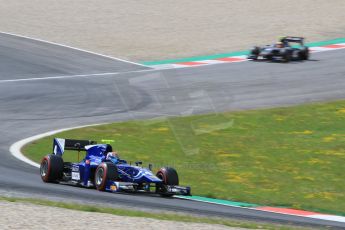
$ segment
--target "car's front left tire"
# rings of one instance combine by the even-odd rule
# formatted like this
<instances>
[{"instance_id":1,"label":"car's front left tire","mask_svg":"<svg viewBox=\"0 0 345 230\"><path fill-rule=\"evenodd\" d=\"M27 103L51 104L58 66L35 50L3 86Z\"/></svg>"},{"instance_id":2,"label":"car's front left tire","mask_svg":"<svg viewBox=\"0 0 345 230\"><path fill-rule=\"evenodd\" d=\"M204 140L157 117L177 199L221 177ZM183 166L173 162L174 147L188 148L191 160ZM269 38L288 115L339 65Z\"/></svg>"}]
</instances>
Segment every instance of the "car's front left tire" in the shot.
<instances>
[{"instance_id":1,"label":"car's front left tire","mask_svg":"<svg viewBox=\"0 0 345 230\"><path fill-rule=\"evenodd\" d=\"M163 196L168 197L172 196L174 194L169 194L167 191L167 185L174 185L178 186L179 184L179 180L178 175L175 169L170 167L163 167L157 172L156 176L160 179L162 180L162 184L158 185L157 184L156 192Z\"/></svg>"},{"instance_id":2,"label":"car's front left tire","mask_svg":"<svg viewBox=\"0 0 345 230\"><path fill-rule=\"evenodd\" d=\"M95 172L94 180L94 184L95 184L97 190L101 191L105 191L107 181L109 180L116 181L114 180L118 179L118 173L116 165L112 163L108 162L104 162L99 165L98 166Z\"/></svg>"}]
</instances>

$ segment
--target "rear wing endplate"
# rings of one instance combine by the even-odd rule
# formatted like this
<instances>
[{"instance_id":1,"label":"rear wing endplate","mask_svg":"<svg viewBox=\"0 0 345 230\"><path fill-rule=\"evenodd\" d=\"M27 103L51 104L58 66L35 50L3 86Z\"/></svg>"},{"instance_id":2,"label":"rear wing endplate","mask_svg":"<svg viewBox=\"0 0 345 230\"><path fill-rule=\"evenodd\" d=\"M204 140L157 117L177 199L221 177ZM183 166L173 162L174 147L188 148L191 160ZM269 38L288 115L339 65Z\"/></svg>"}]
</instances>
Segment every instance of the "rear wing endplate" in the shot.
<instances>
[{"instance_id":1,"label":"rear wing endplate","mask_svg":"<svg viewBox=\"0 0 345 230\"><path fill-rule=\"evenodd\" d=\"M86 145L90 145L97 144L97 142L96 141L86 140L78 140L70 139L54 138L53 145L53 154L62 156L65 150L82 151L86 151L85 147Z\"/></svg>"}]
</instances>

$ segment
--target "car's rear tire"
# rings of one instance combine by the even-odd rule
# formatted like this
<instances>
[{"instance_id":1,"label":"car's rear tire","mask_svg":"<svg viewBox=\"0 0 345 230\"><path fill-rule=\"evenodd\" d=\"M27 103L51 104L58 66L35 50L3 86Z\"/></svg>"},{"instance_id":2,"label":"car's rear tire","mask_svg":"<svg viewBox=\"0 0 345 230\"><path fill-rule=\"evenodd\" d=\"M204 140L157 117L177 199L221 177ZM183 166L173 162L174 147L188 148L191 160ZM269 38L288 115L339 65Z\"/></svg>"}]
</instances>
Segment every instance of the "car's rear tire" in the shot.
<instances>
[{"instance_id":1,"label":"car's rear tire","mask_svg":"<svg viewBox=\"0 0 345 230\"><path fill-rule=\"evenodd\" d=\"M163 167L157 172L156 176L160 179L162 180L162 184L160 185L156 188L156 192L163 196L168 197L172 196L174 194L168 194L167 191L166 185L179 185L179 180L178 175L175 169L170 167Z\"/></svg>"},{"instance_id":2,"label":"car's rear tire","mask_svg":"<svg viewBox=\"0 0 345 230\"><path fill-rule=\"evenodd\" d=\"M109 179L110 180L114 181L118 179L118 173L116 165L110 162L102 162L97 168L95 172L94 180L94 184L95 184L97 190L102 191L104 191L106 188L106 183Z\"/></svg>"},{"instance_id":3,"label":"car's rear tire","mask_svg":"<svg viewBox=\"0 0 345 230\"><path fill-rule=\"evenodd\" d=\"M301 59L304 60L308 60L309 58L309 48L307 47L300 52L302 52Z\"/></svg>"},{"instance_id":4,"label":"car's rear tire","mask_svg":"<svg viewBox=\"0 0 345 230\"><path fill-rule=\"evenodd\" d=\"M58 180L62 179L63 175L64 163L62 157L56 155L50 154L49 154L42 159L40 166L40 171L41 179L45 182L54 182Z\"/></svg>"}]
</instances>

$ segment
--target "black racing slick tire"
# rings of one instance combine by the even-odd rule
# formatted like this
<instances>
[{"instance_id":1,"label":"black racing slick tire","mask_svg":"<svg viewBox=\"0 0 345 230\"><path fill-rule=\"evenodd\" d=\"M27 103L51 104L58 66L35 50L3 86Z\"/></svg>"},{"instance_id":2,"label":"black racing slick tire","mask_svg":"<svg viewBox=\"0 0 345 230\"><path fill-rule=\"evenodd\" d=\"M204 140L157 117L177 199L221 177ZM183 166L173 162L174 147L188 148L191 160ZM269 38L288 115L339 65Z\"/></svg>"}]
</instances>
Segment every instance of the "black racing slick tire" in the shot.
<instances>
[{"instance_id":1,"label":"black racing slick tire","mask_svg":"<svg viewBox=\"0 0 345 230\"><path fill-rule=\"evenodd\" d=\"M160 179L162 180L162 184L156 188L156 192L162 195L162 196L169 197L173 195L174 194L169 194L168 195L167 190L165 185L179 185L179 180L178 175L175 169L170 167L163 167L157 172L156 176Z\"/></svg>"},{"instance_id":2,"label":"black racing slick tire","mask_svg":"<svg viewBox=\"0 0 345 230\"><path fill-rule=\"evenodd\" d=\"M105 191L106 187L106 183L109 179L110 180L114 181L118 179L118 172L117 167L115 164L108 162L102 162L97 168L95 172L94 180L94 184L95 184L97 190L101 191Z\"/></svg>"},{"instance_id":3,"label":"black racing slick tire","mask_svg":"<svg viewBox=\"0 0 345 230\"><path fill-rule=\"evenodd\" d=\"M252 48L250 52L250 59L255 60L257 60L260 53L260 48L256 46Z\"/></svg>"},{"instance_id":4,"label":"black racing slick tire","mask_svg":"<svg viewBox=\"0 0 345 230\"><path fill-rule=\"evenodd\" d=\"M165 185L179 185L179 180L178 175L175 169L170 167L163 167L157 172L156 176L162 180Z\"/></svg>"},{"instance_id":5,"label":"black racing slick tire","mask_svg":"<svg viewBox=\"0 0 345 230\"><path fill-rule=\"evenodd\" d=\"M309 49L307 46L303 51L302 61L303 60L308 60L309 58Z\"/></svg>"},{"instance_id":6,"label":"black racing slick tire","mask_svg":"<svg viewBox=\"0 0 345 230\"><path fill-rule=\"evenodd\" d=\"M286 63L290 62L291 58L291 56L287 51L283 56L283 61Z\"/></svg>"},{"instance_id":7,"label":"black racing slick tire","mask_svg":"<svg viewBox=\"0 0 345 230\"><path fill-rule=\"evenodd\" d=\"M56 155L50 154L49 154L42 159L40 166L40 171L41 179L45 182L54 182L58 180L62 179L63 175L64 163L62 157Z\"/></svg>"}]
</instances>

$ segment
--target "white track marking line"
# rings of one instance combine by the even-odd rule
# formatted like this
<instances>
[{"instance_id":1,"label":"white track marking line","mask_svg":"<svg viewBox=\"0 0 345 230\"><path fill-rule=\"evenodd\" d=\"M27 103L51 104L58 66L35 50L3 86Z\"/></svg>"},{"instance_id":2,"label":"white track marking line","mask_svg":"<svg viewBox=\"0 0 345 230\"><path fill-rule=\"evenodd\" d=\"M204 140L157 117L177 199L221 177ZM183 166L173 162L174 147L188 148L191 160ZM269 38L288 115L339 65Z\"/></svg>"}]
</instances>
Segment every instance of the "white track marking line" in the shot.
<instances>
[{"instance_id":1,"label":"white track marking line","mask_svg":"<svg viewBox=\"0 0 345 230\"><path fill-rule=\"evenodd\" d=\"M91 51L86 50L79 48L74 47L58 43L45 40L31 37L23 35L20 35L12 33L0 31L0 33L12 36L29 39L32 40L41 42L57 46L59 46L76 50L87 53L103 57L108 58L114 60L120 61L128 63L135 65L146 67L152 69L152 67L144 65L139 63L133 62L126 60L98 53Z\"/></svg>"},{"instance_id":2,"label":"white track marking line","mask_svg":"<svg viewBox=\"0 0 345 230\"><path fill-rule=\"evenodd\" d=\"M343 216L328 215L326 214L321 214L317 215L313 215L309 216L311 218L320 219L332 221L341 222L345 223L345 217Z\"/></svg>"},{"instance_id":3,"label":"white track marking line","mask_svg":"<svg viewBox=\"0 0 345 230\"><path fill-rule=\"evenodd\" d=\"M176 64L164 64L160 65L154 65L151 67L157 70L166 70L164 69L168 70L173 69L183 68L187 68L189 66L183 66ZM199 65L198 67L200 67Z\"/></svg>"},{"instance_id":4,"label":"white track marking line","mask_svg":"<svg viewBox=\"0 0 345 230\"><path fill-rule=\"evenodd\" d=\"M117 72L113 72L115 73L102 73L92 74L74 75L64 75L58 76L44 77L38 78L40 77L32 78L26 78L14 79L0 80L0 84L2 83L13 82L30 81L45 80L54 79L58 79L73 78L80 77L97 76L102 76L113 75L120 74Z\"/></svg>"},{"instance_id":5,"label":"white track marking line","mask_svg":"<svg viewBox=\"0 0 345 230\"><path fill-rule=\"evenodd\" d=\"M200 62L208 64L214 64L227 63L224 61L215 60L209 59L211 60L206 60L200 61Z\"/></svg>"},{"instance_id":6,"label":"white track marking line","mask_svg":"<svg viewBox=\"0 0 345 230\"><path fill-rule=\"evenodd\" d=\"M38 168L41 166L37 163L24 156L21 150L25 145L36 140L49 136L62 132L74 129L82 128L106 124L107 123L100 123L98 124L86 125L67 128L56 130L51 131L33 136L26 138L16 142L10 146L9 150L12 155L16 158L28 164Z\"/></svg>"},{"instance_id":7,"label":"white track marking line","mask_svg":"<svg viewBox=\"0 0 345 230\"><path fill-rule=\"evenodd\" d=\"M30 78L12 79L0 80L0 84L3 83L17 82L30 81L48 80L55 79L66 79L70 78L87 77L100 76L104 76L119 75L124 74L137 73L148 72L159 71L155 69L148 69L146 70L142 70L123 72L104 73L87 74L73 75L63 75L59 76L43 77Z\"/></svg>"}]
</instances>

